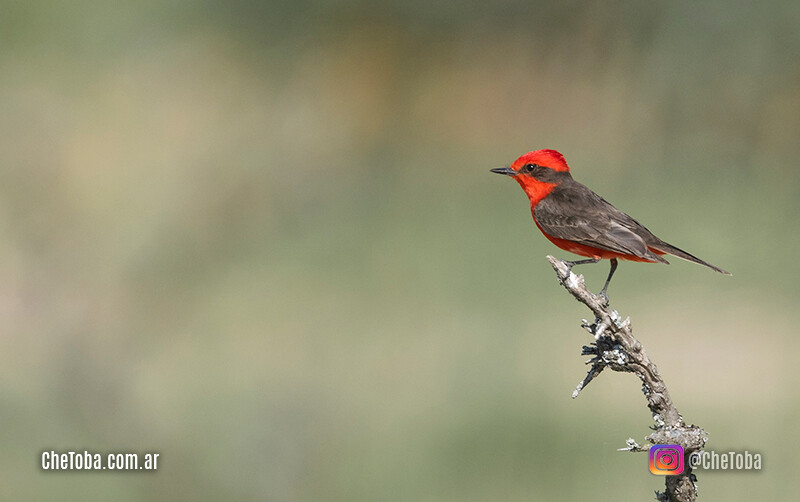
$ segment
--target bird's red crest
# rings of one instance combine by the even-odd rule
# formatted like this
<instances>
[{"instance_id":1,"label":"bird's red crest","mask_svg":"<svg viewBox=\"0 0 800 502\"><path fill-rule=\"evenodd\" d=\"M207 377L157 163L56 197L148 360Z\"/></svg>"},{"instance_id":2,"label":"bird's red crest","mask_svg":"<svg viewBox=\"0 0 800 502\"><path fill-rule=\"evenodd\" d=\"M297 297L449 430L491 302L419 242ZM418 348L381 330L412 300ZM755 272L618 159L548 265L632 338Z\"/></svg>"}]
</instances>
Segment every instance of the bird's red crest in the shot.
<instances>
[{"instance_id":1,"label":"bird's red crest","mask_svg":"<svg viewBox=\"0 0 800 502\"><path fill-rule=\"evenodd\" d=\"M569 171L569 168L562 154L556 150L548 149L543 149L526 153L517 159L510 167L517 171L523 166L527 164L535 164L550 168L556 171Z\"/></svg>"}]
</instances>

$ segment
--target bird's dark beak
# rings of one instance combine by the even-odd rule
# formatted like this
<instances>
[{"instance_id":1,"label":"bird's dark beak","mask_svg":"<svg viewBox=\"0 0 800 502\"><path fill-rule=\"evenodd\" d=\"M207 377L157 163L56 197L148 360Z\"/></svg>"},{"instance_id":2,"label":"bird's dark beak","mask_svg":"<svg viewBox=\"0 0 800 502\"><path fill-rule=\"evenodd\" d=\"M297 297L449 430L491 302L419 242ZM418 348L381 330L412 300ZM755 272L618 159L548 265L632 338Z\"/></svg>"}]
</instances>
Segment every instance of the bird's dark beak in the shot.
<instances>
[{"instance_id":1,"label":"bird's dark beak","mask_svg":"<svg viewBox=\"0 0 800 502\"><path fill-rule=\"evenodd\" d=\"M489 170L493 173L501 174L511 176L513 176L517 174L517 172L509 167L503 167L499 168L496 168Z\"/></svg>"}]
</instances>

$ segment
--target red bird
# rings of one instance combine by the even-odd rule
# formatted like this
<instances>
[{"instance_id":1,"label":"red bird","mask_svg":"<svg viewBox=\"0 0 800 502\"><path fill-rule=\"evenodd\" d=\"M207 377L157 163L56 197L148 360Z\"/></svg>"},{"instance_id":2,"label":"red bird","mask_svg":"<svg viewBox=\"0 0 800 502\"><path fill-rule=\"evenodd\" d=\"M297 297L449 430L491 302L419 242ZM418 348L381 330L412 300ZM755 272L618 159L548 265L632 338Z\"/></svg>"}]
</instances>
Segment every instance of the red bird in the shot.
<instances>
[{"instance_id":1,"label":"red bird","mask_svg":"<svg viewBox=\"0 0 800 502\"><path fill-rule=\"evenodd\" d=\"M520 157L509 167L492 169L491 172L510 176L518 182L529 198L534 221L546 238L562 249L590 259L568 262L570 268L576 264L595 263L602 259L610 259L610 271L600 295L607 299L606 291L620 259L631 261L669 263L662 255L668 254L703 265L723 274L732 275L728 272L708 263L658 238L635 219L619 210L588 188L572 178L569 168L562 154L554 150L545 149L529 152Z\"/></svg>"}]
</instances>

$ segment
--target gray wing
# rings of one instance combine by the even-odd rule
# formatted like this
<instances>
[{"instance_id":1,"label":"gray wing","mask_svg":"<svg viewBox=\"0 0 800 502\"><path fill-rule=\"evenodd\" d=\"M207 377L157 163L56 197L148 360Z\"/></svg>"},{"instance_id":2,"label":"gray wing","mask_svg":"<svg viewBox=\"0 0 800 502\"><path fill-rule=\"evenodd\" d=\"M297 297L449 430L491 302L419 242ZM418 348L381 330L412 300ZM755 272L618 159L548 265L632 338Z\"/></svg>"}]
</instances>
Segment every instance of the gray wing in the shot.
<instances>
[{"instance_id":1,"label":"gray wing","mask_svg":"<svg viewBox=\"0 0 800 502\"><path fill-rule=\"evenodd\" d=\"M616 208L601 197L580 183L571 180L558 186L534 208L534 216L542 229L551 236L617 253L632 255L649 260L667 263L665 259L649 250L647 242L661 241L634 219Z\"/></svg>"}]
</instances>

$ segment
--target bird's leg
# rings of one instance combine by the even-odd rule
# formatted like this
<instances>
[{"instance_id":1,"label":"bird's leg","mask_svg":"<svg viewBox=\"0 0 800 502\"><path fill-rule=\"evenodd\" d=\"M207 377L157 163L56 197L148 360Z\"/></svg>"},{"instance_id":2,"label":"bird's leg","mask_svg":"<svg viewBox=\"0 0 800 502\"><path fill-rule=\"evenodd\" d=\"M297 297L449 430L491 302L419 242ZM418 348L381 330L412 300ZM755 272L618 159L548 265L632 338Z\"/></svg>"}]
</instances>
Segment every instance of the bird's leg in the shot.
<instances>
[{"instance_id":1,"label":"bird's leg","mask_svg":"<svg viewBox=\"0 0 800 502\"><path fill-rule=\"evenodd\" d=\"M571 272L572 266L584 264L595 263L599 262L600 259L601 258L598 257L589 259L584 260L570 261L565 261L568 267L568 271Z\"/></svg>"},{"instance_id":2,"label":"bird's leg","mask_svg":"<svg viewBox=\"0 0 800 502\"><path fill-rule=\"evenodd\" d=\"M610 301L607 293L607 289L610 283L611 279L614 274L618 264L618 260L615 258L610 259L610 271L608 276L605 282L604 286L599 295L604 298L606 306Z\"/></svg>"}]
</instances>

